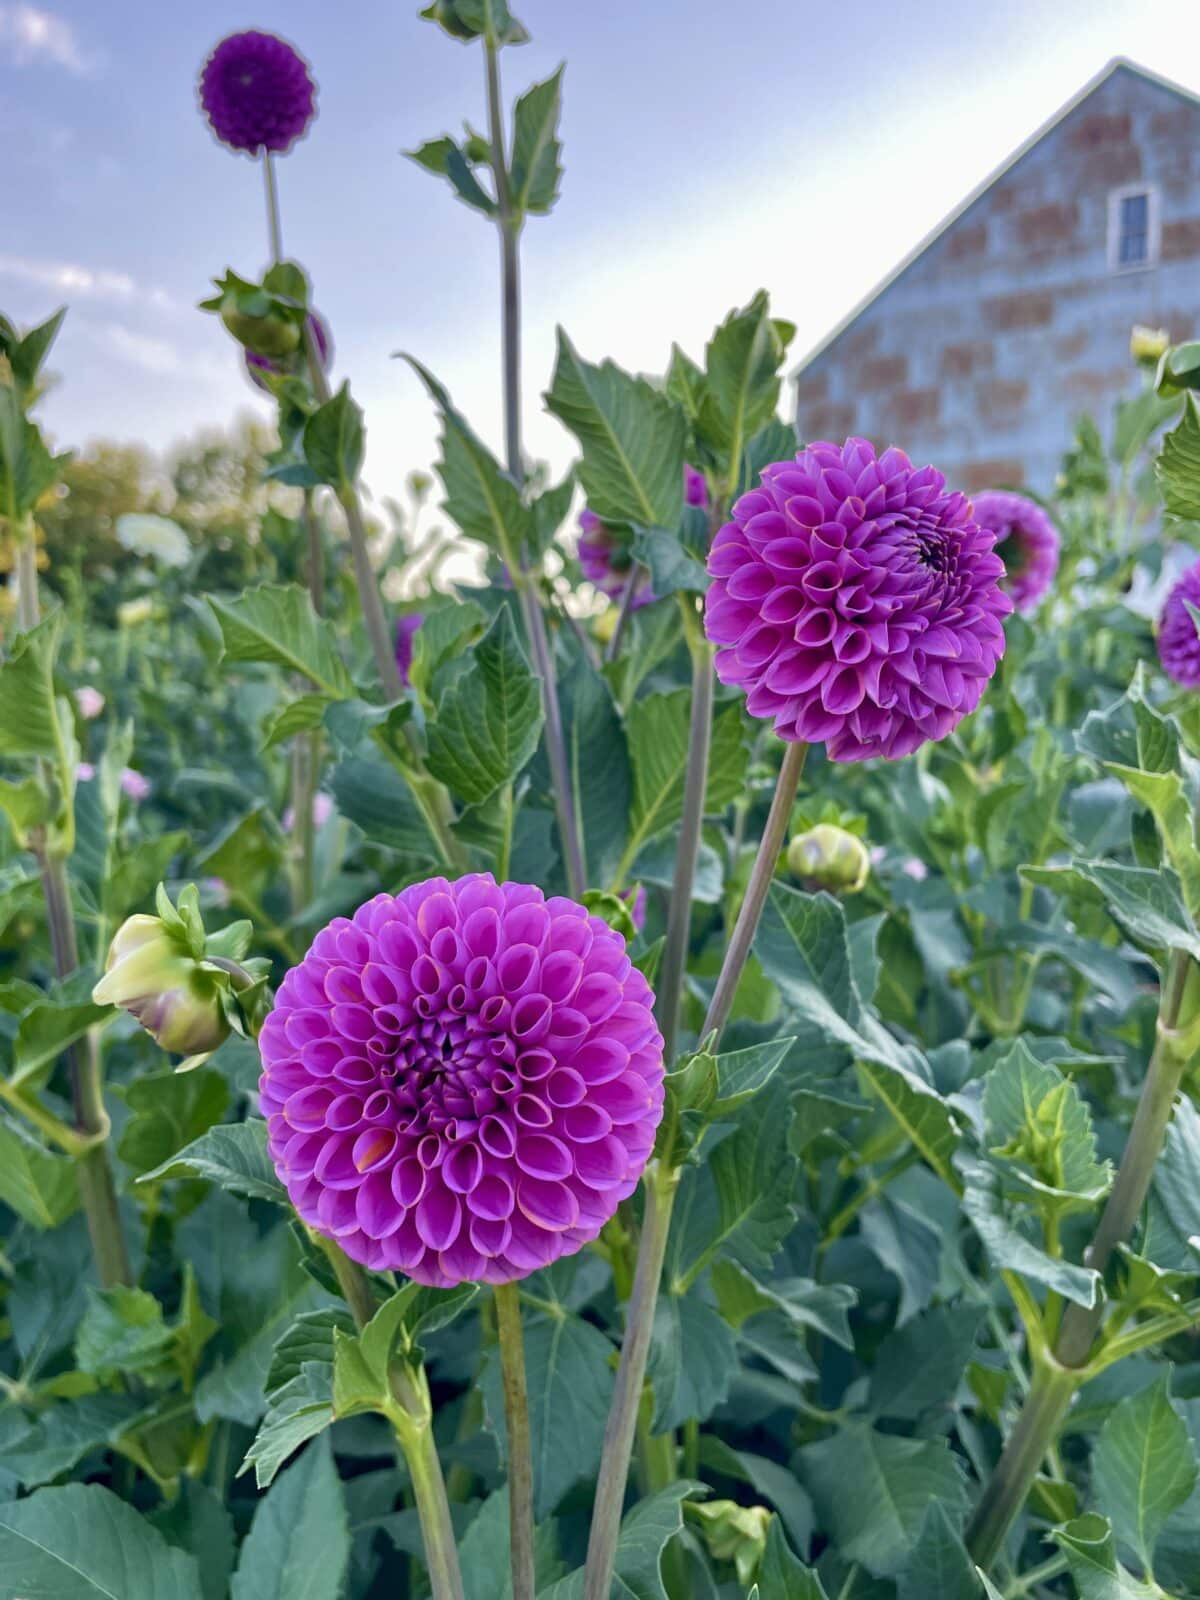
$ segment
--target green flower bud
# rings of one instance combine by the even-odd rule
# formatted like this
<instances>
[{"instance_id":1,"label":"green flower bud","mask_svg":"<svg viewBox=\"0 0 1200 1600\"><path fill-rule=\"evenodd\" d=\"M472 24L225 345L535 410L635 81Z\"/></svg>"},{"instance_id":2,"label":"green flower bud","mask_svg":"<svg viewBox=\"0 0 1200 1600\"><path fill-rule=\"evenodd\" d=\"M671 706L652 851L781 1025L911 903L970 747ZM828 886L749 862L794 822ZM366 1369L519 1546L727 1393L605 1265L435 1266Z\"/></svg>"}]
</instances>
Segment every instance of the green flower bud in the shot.
<instances>
[{"instance_id":1,"label":"green flower bud","mask_svg":"<svg viewBox=\"0 0 1200 1600\"><path fill-rule=\"evenodd\" d=\"M1170 342L1168 332L1164 329L1156 329L1141 325L1135 325L1132 330L1130 341L1130 353L1133 359L1147 365L1156 365L1168 348Z\"/></svg>"},{"instance_id":2,"label":"green flower bud","mask_svg":"<svg viewBox=\"0 0 1200 1600\"><path fill-rule=\"evenodd\" d=\"M197 1065L235 1030L245 1037L257 1037L269 1003L266 984L267 962L244 959L253 933L249 922L235 922L209 936L199 913L199 892L193 883L182 889L176 907L160 884L156 900L158 915L137 914L128 918L118 930L108 951L104 975L92 990L95 1004L117 1006L129 1012L163 1049L188 1056L178 1071Z\"/></svg>"},{"instance_id":3,"label":"green flower bud","mask_svg":"<svg viewBox=\"0 0 1200 1600\"><path fill-rule=\"evenodd\" d=\"M788 847L787 862L789 871L811 889L824 889L832 893L856 893L864 887L870 871L870 855L862 840L842 828L829 824L821 824L792 839Z\"/></svg>"},{"instance_id":4,"label":"green flower bud","mask_svg":"<svg viewBox=\"0 0 1200 1600\"><path fill-rule=\"evenodd\" d=\"M221 319L226 328L236 340L253 353L277 360L298 351L301 341L301 327L295 320L272 312L262 316L250 314L240 309L236 302L222 305Z\"/></svg>"},{"instance_id":5,"label":"green flower bud","mask_svg":"<svg viewBox=\"0 0 1200 1600\"><path fill-rule=\"evenodd\" d=\"M696 1524L714 1560L734 1563L740 1585L746 1588L751 1584L764 1556L772 1513L763 1506L744 1507L729 1500L687 1502L686 1509L687 1518Z\"/></svg>"}]
</instances>

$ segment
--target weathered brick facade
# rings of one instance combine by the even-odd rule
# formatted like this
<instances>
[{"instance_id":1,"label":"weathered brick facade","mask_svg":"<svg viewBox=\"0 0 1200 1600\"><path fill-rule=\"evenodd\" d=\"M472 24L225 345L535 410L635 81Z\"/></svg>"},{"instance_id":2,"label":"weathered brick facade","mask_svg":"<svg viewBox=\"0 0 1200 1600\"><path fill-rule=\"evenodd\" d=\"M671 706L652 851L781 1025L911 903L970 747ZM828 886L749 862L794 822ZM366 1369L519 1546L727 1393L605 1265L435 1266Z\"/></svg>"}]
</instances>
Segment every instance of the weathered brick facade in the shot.
<instances>
[{"instance_id":1,"label":"weathered brick facade","mask_svg":"<svg viewBox=\"0 0 1200 1600\"><path fill-rule=\"evenodd\" d=\"M1200 320L1200 100L1129 63L1117 60L804 362L794 375L797 425L801 439L861 434L939 465L955 485L970 489L1023 483L1049 492L1079 413L1088 409L1107 428L1115 399L1139 382L1127 355L1133 324L1167 327L1173 339L1195 336ZM1147 263L1114 267L1122 194L1147 195Z\"/></svg>"}]
</instances>

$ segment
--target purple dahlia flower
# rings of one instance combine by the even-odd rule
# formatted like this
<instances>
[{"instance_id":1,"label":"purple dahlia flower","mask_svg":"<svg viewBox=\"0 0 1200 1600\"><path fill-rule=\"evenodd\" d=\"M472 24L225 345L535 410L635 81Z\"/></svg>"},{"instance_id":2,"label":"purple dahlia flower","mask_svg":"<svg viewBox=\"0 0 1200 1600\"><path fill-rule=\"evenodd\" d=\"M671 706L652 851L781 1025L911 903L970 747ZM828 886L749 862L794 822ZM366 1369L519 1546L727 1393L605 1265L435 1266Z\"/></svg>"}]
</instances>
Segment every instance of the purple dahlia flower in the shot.
<instances>
[{"instance_id":1,"label":"purple dahlia flower","mask_svg":"<svg viewBox=\"0 0 1200 1600\"><path fill-rule=\"evenodd\" d=\"M684 497L687 505L707 509L708 505L707 484L703 473L685 463L684 472Z\"/></svg>"},{"instance_id":2,"label":"purple dahlia flower","mask_svg":"<svg viewBox=\"0 0 1200 1600\"><path fill-rule=\"evenodd\" d=\"M631 548L602 523L595 513L585 507L579 518L581 533L578 543L578 557L585 577L606 595L619 600L624 596L633 562ZM647 571L637 579L630 606L635 609L650 603L655 599Z\"/></svg>"},{"instance_id":3,"label":"purple dahlia flower","mask_svg":"<svg viewBox=\"0 0 1200 1600\"><path fill-rule=\"evenodd\" d=\"M653 995L618 934L571 899L545 897L540 889L473 874L451 882L439 877L375 899L320 931L304 961L286 975L262 1033L260 1090L273 1162L300 1216L371 1269L396 1269L429 1286L444 1287L472 1279L500 1284L525 1275L589 1243L634 1189L652 1150L663 1103L663 1042L652 1015Z\"/></svg>"},{"instance_id":4,"label":"purple dahlia flower","mask_svg":"<svg viewBox=\"0 0 1200 1600\"><path fill-rule=\"evenodd\" d=\"M1159 656L1164 669L1173 680L1187 688L1200 688L1200 635L1185 602L1200 609L1200 560L1187 569L1168 594L1159 622L1157 641Z\"/></svg>"},{"instance_id":5,"label":"purple dahlia flower","mask_svg":"<svg viewBox=\"0 0 1200 1600\"><path fill-rule=\"evenodd\" d=\"M1008 590L1018 611L1025 612L1033 610L1051 586L1058 568L1060 543L1058 532L1045 510L1029 497L1007 491L984 491L974 498L975 520L995 534L997 552L1005 563Z\"/></svg>"},{"instance_id":6,"label":"purple dahlia flower","mask_svg":"<svg viewBox=\"0 0 1200 1600\"><path fill-rule=\"evenodd\" d=\"M259 374L266 373L278 376L284 369L283 364L273 358L262 355L247 348L243 352L248 375L257 387L269 392L269 386ZM308 314L308 322L321 366L328 373L332 358L332 342L326 322L315 311ZM302 346L300 351L289 358L300 370L304 370L304 351Z\"/></svg>"},{"instance_id":7,"label":"purple dahlia flower","mask_svg":"<svg viewBox=\"0 0 1200 1600\"><path fill-rule=\"evenodd\" d=\"M944 477L932 467L915 468L903 451L892 447L879 456L868 441L852 437L841 447L822 441L762 470L760 486L742 496L714 540L707 568L714 580L706 598L706 633L717 648L716 671L723 683L745 687L750 714L772 720L781 739L824 743L831 761L905 756L927 741L944 738L975 707L1005 648L1002 620L1013 605L1000 586L1005 567L993 551L994 535L977 524L965 495L946 491Z\"/></svg>"},{"instance_id":8,"label":"purple dahlia flower","mask_svg":"<svg viewBox=\"0 0 1200 1600\"><path fill-rule=\"evenodd\" d=\"M292 45L275 35L254 29L227 36L215 46L201 73L199 88L200 105L216 137L229 148L255 155L263 151L284 153L305 133L315 113L315 86L306 61Z\"/></svg>"},{"instance_id":9,"label":"purple dahlia flower","mask_svg":"<svg viewBox=\"0 0 1200 1600\"><path fill-rule=\"evenodd\" d=\"M406 613L397 619L394 638L394 653L396 665L403 686L407 688L410 684L410 677L413 658L415 637L423 622L423 613Z\"/></svg>"}]
</instances>

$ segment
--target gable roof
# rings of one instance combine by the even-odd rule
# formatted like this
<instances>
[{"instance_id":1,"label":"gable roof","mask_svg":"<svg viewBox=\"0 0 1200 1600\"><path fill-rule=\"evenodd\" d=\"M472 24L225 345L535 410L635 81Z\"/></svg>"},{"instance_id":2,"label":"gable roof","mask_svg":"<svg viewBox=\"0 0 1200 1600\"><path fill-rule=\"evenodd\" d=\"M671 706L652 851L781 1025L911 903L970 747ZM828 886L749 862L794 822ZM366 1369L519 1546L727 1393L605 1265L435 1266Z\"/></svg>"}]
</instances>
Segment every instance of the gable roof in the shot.
<instances>
[{"instance_id":1,"label":"gable roof","mask_svg":"<svg viewBox=\"0 0 1200 1600\"><path fill-rule=\"evenodd\" d=\"M861 315L1002 178L1061 124L1074 111L1112 77L1119 72L1129 73L1193 105L1200 105L1200 95L1124 56L1116 56L1046 121L1042 124L998 167L990 173L931 231L922 238L883 279L874 286L792 370L790 376L795 379L836 341Z\"/></svg>"}]
</instances>

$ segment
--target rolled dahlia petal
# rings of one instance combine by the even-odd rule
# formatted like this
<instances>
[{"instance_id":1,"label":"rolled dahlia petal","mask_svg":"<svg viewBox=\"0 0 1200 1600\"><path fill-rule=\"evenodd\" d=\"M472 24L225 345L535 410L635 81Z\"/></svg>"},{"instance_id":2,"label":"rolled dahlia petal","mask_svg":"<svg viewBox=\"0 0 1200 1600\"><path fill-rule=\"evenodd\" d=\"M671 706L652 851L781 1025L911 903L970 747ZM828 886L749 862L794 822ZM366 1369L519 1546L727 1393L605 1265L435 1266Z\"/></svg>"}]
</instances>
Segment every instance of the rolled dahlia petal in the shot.
<instances>
[{"instance_id":1,"label":"rolled dahlia petal","mask_svg":"<svg viewBox=\"0 0 1200 1600\"><path fill-rule=\"evenodd\" d=\"M1059 563L1060 539L1056 528L1044 509L1028 497L1010 491L984 491L974 498L975 520L995 534L997 552L1005 563L1008 590L1018 611L1027 612L1034 609L1052 585Z\"/></svg>"},{"instance_id":2,"label":"rolled dahlia petal","mask_svg":"<svg viewBox=\"0 0 1200 1600\"><path fill-rule=\"evenodd\" d=\"M448 1287L467 1280L507 1283L574 1252L596 1237L621 1200L632 1194L651 1152L663 1105L663 1042L652 1014L653 994L616 932L575 902L475 873L452 882L439 877L375 899L320 931L303 962L286 975L260 1038L263 1070L259 1085L272 1160L300 1216L369 1268L398 1270L429 1286Z\"/></svg>"},{"instance_id":3,"label":"rolled dahlia petal","mask_svg":"<svg viewBox=\"0 0 1200 1600\"><path fill-rule=\"evenodd\" d=\"M1186 570L1168 594L1159 622L1157 641L1158 651L1163 668L1174 681L1187 688L1200 688L1200 637L1186 603L1200 609L1200 560Z\"/></svg>"},{"instance_id":4,"label":"rolled dahlia petal","mask_svg":"<svg viewBox=\"0 0 1200 1600\"><path fill-rule=\"evenodd\" d=\"M995 536L978 525L966 496L946 490L944 477L932 467L918 468L896 447L879 455L868 441L852 437L842 446L820 441L763 470L759 487L743 495L714 539L707 567L713 580L706 598L705 633L717 647L715 666L721 682L745 688L749 713L769 720L786 741L822 742L835 762L907 755L928 741L943 739L977 704L1004 651L1003 621L1013 604L1000 585L1005 566L993 552Z\"/></svg>"},{"instance_id":5,"label":"rolled dahlia petal","mask_svg":"<svg viewBox=\"0 0 1200 1600\"><path fill-rule=\"evenodd\" d=\"M200 105L217 139L232 149L255 155L263 151L285 153L306 131L315 113L315 86L306 61L292 45L278 36L255 29L226 36L214 49L205 64L199 82Z\"/></svg>"}]
</instances>

